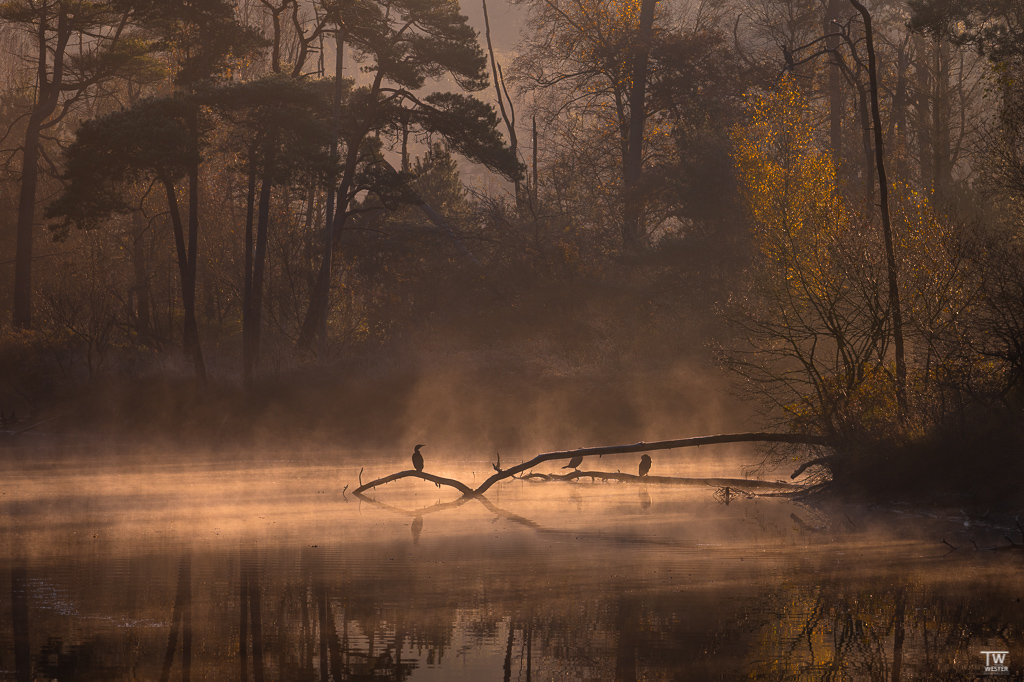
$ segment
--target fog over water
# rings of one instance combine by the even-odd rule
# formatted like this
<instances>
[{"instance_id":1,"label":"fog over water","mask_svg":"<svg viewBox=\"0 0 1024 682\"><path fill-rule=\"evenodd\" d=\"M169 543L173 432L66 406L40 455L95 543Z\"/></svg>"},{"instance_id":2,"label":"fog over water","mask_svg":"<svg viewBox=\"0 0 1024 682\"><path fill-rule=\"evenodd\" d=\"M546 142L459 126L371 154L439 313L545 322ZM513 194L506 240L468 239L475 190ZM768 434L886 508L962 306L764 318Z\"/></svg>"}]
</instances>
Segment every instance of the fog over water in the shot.
<instances>
[{"instance_id":1,"label":"fog over water","mask_svg":"<svg viewBox=\"0 0 1024 682\"><path fill-rule=\"evenodd\" d=\"M151 453L149 463L131 464L90 447L88 471L69 464L69 453L23 452L11 447L0 486L3 593L13 597L0 602L0 674L6 679L356 679L462 680L727 679L750 675L770 679L889 679L895 671L907 679L963 678L976 673L983 650L1022 651L1021 558L1017 552L972 550L1006 544L1000 529L952 518L849 507L816 508L790 499L731 494L727 503L716 488L622 483L509 481L495 486L484 499L460 499L457 493L414 478L383 485L360 499L350 493L359 482L409 467L403 454L360 451L290 457L288 451L265 453L259 464L225 463L186 453ZM704 449L653 453L654 475L739 477L751 454ZM456 453L432 457L427 446L425 470L477 485L492 469L480 455ZM633 472L638 455L588 459L584 470ZM561 462L542 465L539 471L558 472Z\"/></svg>"},{"instance_id":2,"label":"fog over water","mask_svg":"<svg viewBox=\"0 0 1024 682\"><path fill-rule=\"evenodd\" d=\"M1024 84L946 27L910 28L911 7L874 2L875 24L837 2L492 1L488 6L493 52L485 48L482 0L344 3L283 0L88 3L0 1L0 138L7 141L0 188L0 682L55 680L403 680L444 682L798 680L1024 680L1024 414L1024 175L994 161L1021 158ZM746 442L652 450L654 441L770 432L775 449ZM566 454L476 493L484 483L545 452ZM633 451L597 456L568 465L573 450L619 446ZM964 24L1024 35L1017 17L1003 28L967 13ZM879 73L864 49L876 29ZM947 2L920 0L944 20Z\"/></svg>"}]
</instances>

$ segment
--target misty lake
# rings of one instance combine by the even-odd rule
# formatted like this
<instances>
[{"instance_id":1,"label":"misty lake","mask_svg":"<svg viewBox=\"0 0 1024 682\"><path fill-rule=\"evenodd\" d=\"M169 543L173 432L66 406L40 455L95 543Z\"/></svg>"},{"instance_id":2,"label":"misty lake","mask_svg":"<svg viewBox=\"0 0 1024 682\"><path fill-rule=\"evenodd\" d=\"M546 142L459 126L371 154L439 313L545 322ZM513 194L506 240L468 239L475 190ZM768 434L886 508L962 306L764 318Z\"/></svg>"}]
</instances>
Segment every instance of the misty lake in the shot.
<instances>
[{"instance_id":1,"label":"misty lake","mask_svg":"<svg viewBox=\"0 0 1024 682\"><path fill-rule=\"evenodd\" d=\"M783 498L724 497L708 486L672 487L618 483L514 481L496 485L484 499L451 504L459 495L420 480L402 480L373 491L368 501L352 497L362 467L363 481L408 468L408 458L367 452L262 455L255 464L155 451L106 458L96 447L70 456L8 447L1 452L0 680L663 680L972 679L984 673L987 652L1000 652L1012 675L1019 676L1024 648L1024 551L974 551L1005 544L1004 530L948 513L815 507ZM707 451L685 457L654 454L658 473L741 476L740 461ZM474 483L492 472L482 455L428 459L425 470ZM616 456L593 462L592 469L634 471L637 456Z\"/></svg>"}]
</instances>

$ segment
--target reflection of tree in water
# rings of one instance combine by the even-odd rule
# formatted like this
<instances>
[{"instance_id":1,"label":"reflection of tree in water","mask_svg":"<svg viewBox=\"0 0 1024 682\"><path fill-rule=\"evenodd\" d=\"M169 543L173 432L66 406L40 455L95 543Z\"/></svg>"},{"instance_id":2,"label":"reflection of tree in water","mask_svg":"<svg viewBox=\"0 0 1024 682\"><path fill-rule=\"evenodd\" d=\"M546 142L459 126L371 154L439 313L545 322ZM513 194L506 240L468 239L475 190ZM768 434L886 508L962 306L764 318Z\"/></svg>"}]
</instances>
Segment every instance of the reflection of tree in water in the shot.
<instances>
[{"instance_id":1,"label":"reflection of tree in water","mask_svg":"<svg viewBox=\"0 0 1024 682\"><path fill-rule=\"evenodd\" d=\"M1024 626L1019 605L992 591L954 597L894 579L890 581L856 582L830 580L815 586L790 583L769 598L768 611L778 616L773 622L761 622L759 640L750 657L751 675L757 679L778 680L801 679L934 679L973 677L981 662L978 652L989 645L1019 650L1024 641Z\"/></svg>"},{"instance_id":2,"label":"reflection of tree in water","mask_svg":"<svg viewBox=\"0 0 1024 682\"><path fill-rule=\"evenodd\" d=\"M166 600L160 645L128 650L125 640L34 641L35 672L50 679L122 679L135 665L129 655L149 651L162 660L174 641L172 679L184 679L183 645L189 597L194 595L205 616L192 624L192 678L215 676L234 679L239 669L240 603L236 598L218 622L208 605L219 585L231 588L232 595L247 594L248 679L256 679L258 657L252 657L259 636L266 679L339 680L405 680L422 666L461 665L459 658L488 648L493 666L489 679L538 680L559 676L582 679L731 679L741 676L772 680L807 679L893 679L897 667L905 678L961 677L980 649L990 645L1018 651L1023 643L1021 606L997 589L962 594L957 586L924 589L877 576L865 581L848 575L820 582L813 572L793 573L767 596L762 585L736 585L714 589L686 582L658 587L631 582L597 584L573 564L531 565L499 575L473 571L470 564L427 570L395 551L393 561L343 561L319 548L307 547L297 556L284 552L243 552L243 565L220 558L191 581L189 561L181 561L170 578L175 609ZM262 629L255 628L253 609L262 608ZM34 615L37 633L49 627Z\"/></svg>"},{"instance_id":3,"label":"reflection of tree in water","mask_svg":"<svg viewBox=\"0 0 1024 682\"><path fill-rule=\"evenodd\" d=\"M81 643L69 644L58 638L50 637L39 651L34 669L34 676L17 678L27 680L40 678L50 680L89 680L104 681L120 679L127 676L128 670L121 661L110 660L111 645L115 643L105 639L90 639Z\"/></svg>"},{"instance_id":4,"label":"reflection of tree in water","mask_svg":"<svg viewBox=\"0 0 1024 682\"><path fill-rule=\"evenodd\" d=\"M419 664L410 651L432 645L411 636L404 611L382 610L379 600L384 592L400 595L413 593L414 579L402 580L399 573L388 573L387 585L354 583L336 563L328 560L319 548L307 548L302 551L300 575L279 571L272 575L273 586L265 587L276 591L275 619L278 626L276 636L280 664L274 678L281 679L286 671L294 671L296 679L343 680L405 680Z\"/></svg>"},{"instance_id":5,"label":"reflection of tree in water","mask_svg":"<svg viewBox=\"0 0 1024 682\"><path fill-rule=\"evenodd\" d=\"M1013 580L943 582L942 575L955 573L960 556L911 566L875 567L861 574L857 558L836 569L835 554L822 562L788 556L737 572L739 557L725 561L704 556L680 564L675 546L625 545L626 537L549 528L488 503L471 501L519 528L494 546L445 537L443 518L431 515L416 548L404 527L395 537L327 547L233 545L230 551L132 557L127 574L116 561L79 551L71 563L10 562L12 604L0 627L0 665L11 670L13 644L30 640L33 675L64 679L125 679L130 671L139 679L184 679L238 679L241 660L244 679L293 680L406 680L424 666L460 669L468 661L487 666L486 679L738 679L892 679L898 670L904 678L964 678L984 647L1022 651L1024 615ZM969 571L1006 561L987 576L1020 570L1015 558L983 553L963 557ZM664 562L673 574L642 570L639 562ZM817 528L820 520L798 509L806 527ZM134 618L139 626L113 625L115 618ZM86 630L105 619L112 624L104 631ZM426 513L410 513L409 524Z\"/></svg>"},{"instance_id":6,"label":"reflection of tree in water","mask_svg":"<svg viewBox=\"0 0 1024 682\"><path fill-rule=\"evenodd\" d=\"M192 555L186 552L179 561L177 586L175 596L162 673L160 678L161 682L168 682L176 659L176 649L180 638L180 668L182 680L189 680L191 676L193 632L192 623Z\"/></svg>"},{"instance_id":7,"label":"reflection of tree in water","mask_svg":"<svg viewBox=\"0 0 1024 682\"><path fill-rule=\"evenodd\" d=\"M515 679L513 668L543 678L555 671L571 671L574 678L631 680L652 678L721 679L749 675L764 679L897 679L901 676L932 676L946 670L967 671L980 646L1021 646L1020 627L1008 631L1006 622L1024 622L1019 604L1012 613L997 591L980 599L1003 605L986 618L974 604L978 595L916 590L896 581L900 571L868 585L854 575L840 574L832 584L819 585L816 572L793 573L784 591L765 592L763 586L751 585L749 593L706 592L684 585L678 590L592 593L579 584L571 570L561 577L558 594L545 589L545 580L494 583L474 601L471 591L461 595L465 603L486 603L488 607L447 610L414 629L426 646L442 632L447 640L434 649L426 663L434 666L451 647L457 629L469 635L470 644L504 643L504 679ZM567 534L498 508L482 497L478 501L495 514L546 536ZM804 517L792 519L795 533L825 532L829 520L810 508L799 508ZM390 509L408 515L455 508L458 503L409 512ZM613 543L620 539L609 533L602 539ZM569 531L577 540L587 534Z\"/></svg>"}]
</instances>

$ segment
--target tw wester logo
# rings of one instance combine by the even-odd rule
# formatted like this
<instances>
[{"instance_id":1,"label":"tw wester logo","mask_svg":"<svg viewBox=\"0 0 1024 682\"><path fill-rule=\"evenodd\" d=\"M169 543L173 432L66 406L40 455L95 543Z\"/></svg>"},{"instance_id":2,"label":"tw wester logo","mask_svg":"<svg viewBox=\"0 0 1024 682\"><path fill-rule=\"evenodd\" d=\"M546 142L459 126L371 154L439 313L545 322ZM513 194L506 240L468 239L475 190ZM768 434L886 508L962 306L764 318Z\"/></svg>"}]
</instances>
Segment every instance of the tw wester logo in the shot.
<instances>
[{"instance_id":1,"label":"tw wester logo","mask_svg":"<svg viewBox=\"0 0 1024 682\"><path fill-rule=\"evenodd\" d=\"M1008 658L1009 651L980 651L985 657L985 663L983 671L985 675L1009 675Z\"/></svg>"}]
</instances>

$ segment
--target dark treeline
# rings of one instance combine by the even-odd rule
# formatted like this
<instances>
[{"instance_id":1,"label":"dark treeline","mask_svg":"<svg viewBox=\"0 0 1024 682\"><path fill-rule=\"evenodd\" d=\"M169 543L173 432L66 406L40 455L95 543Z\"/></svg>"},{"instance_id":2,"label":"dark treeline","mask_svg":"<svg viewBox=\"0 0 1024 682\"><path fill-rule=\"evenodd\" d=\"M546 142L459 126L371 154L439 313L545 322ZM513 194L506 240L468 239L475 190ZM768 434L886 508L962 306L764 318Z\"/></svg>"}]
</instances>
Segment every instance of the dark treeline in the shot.
<instances>
[{"instance_id":1,"label":"dark treeline","mask_svg":"<svg viewBox=\"0 0 1024 682\"><path fill-rule=\"evenodd\" d=\"M817 469L850 483L881 474L942 471L953 480L1007 479L1020 443L1024 344L1024 255L1020 239L1022 56L1018 7L1011 0L849 2L845 0L738 0L710 3L640 0L521 0L526 26L512 54L494 48L495 24L479 36L455 4L444 0L96 0L10 0L0 3L0 93L0 264L3 283L0 359L4 421L69 400L79 421L101 418L98 405L118 392L121 407L103 418L176 428L181 419L216 422L197 395L240 402L256 422L294 397L287 420L322 425L327 404L356 420L390 386L389 408L401 409L402 369L411 357L482 366L481 380L565 375L616 378L709 359L709 347L777 429L825 435L838 446ZM777 458L821 456L778 451Z\"/></svg>"}]
</instances>

